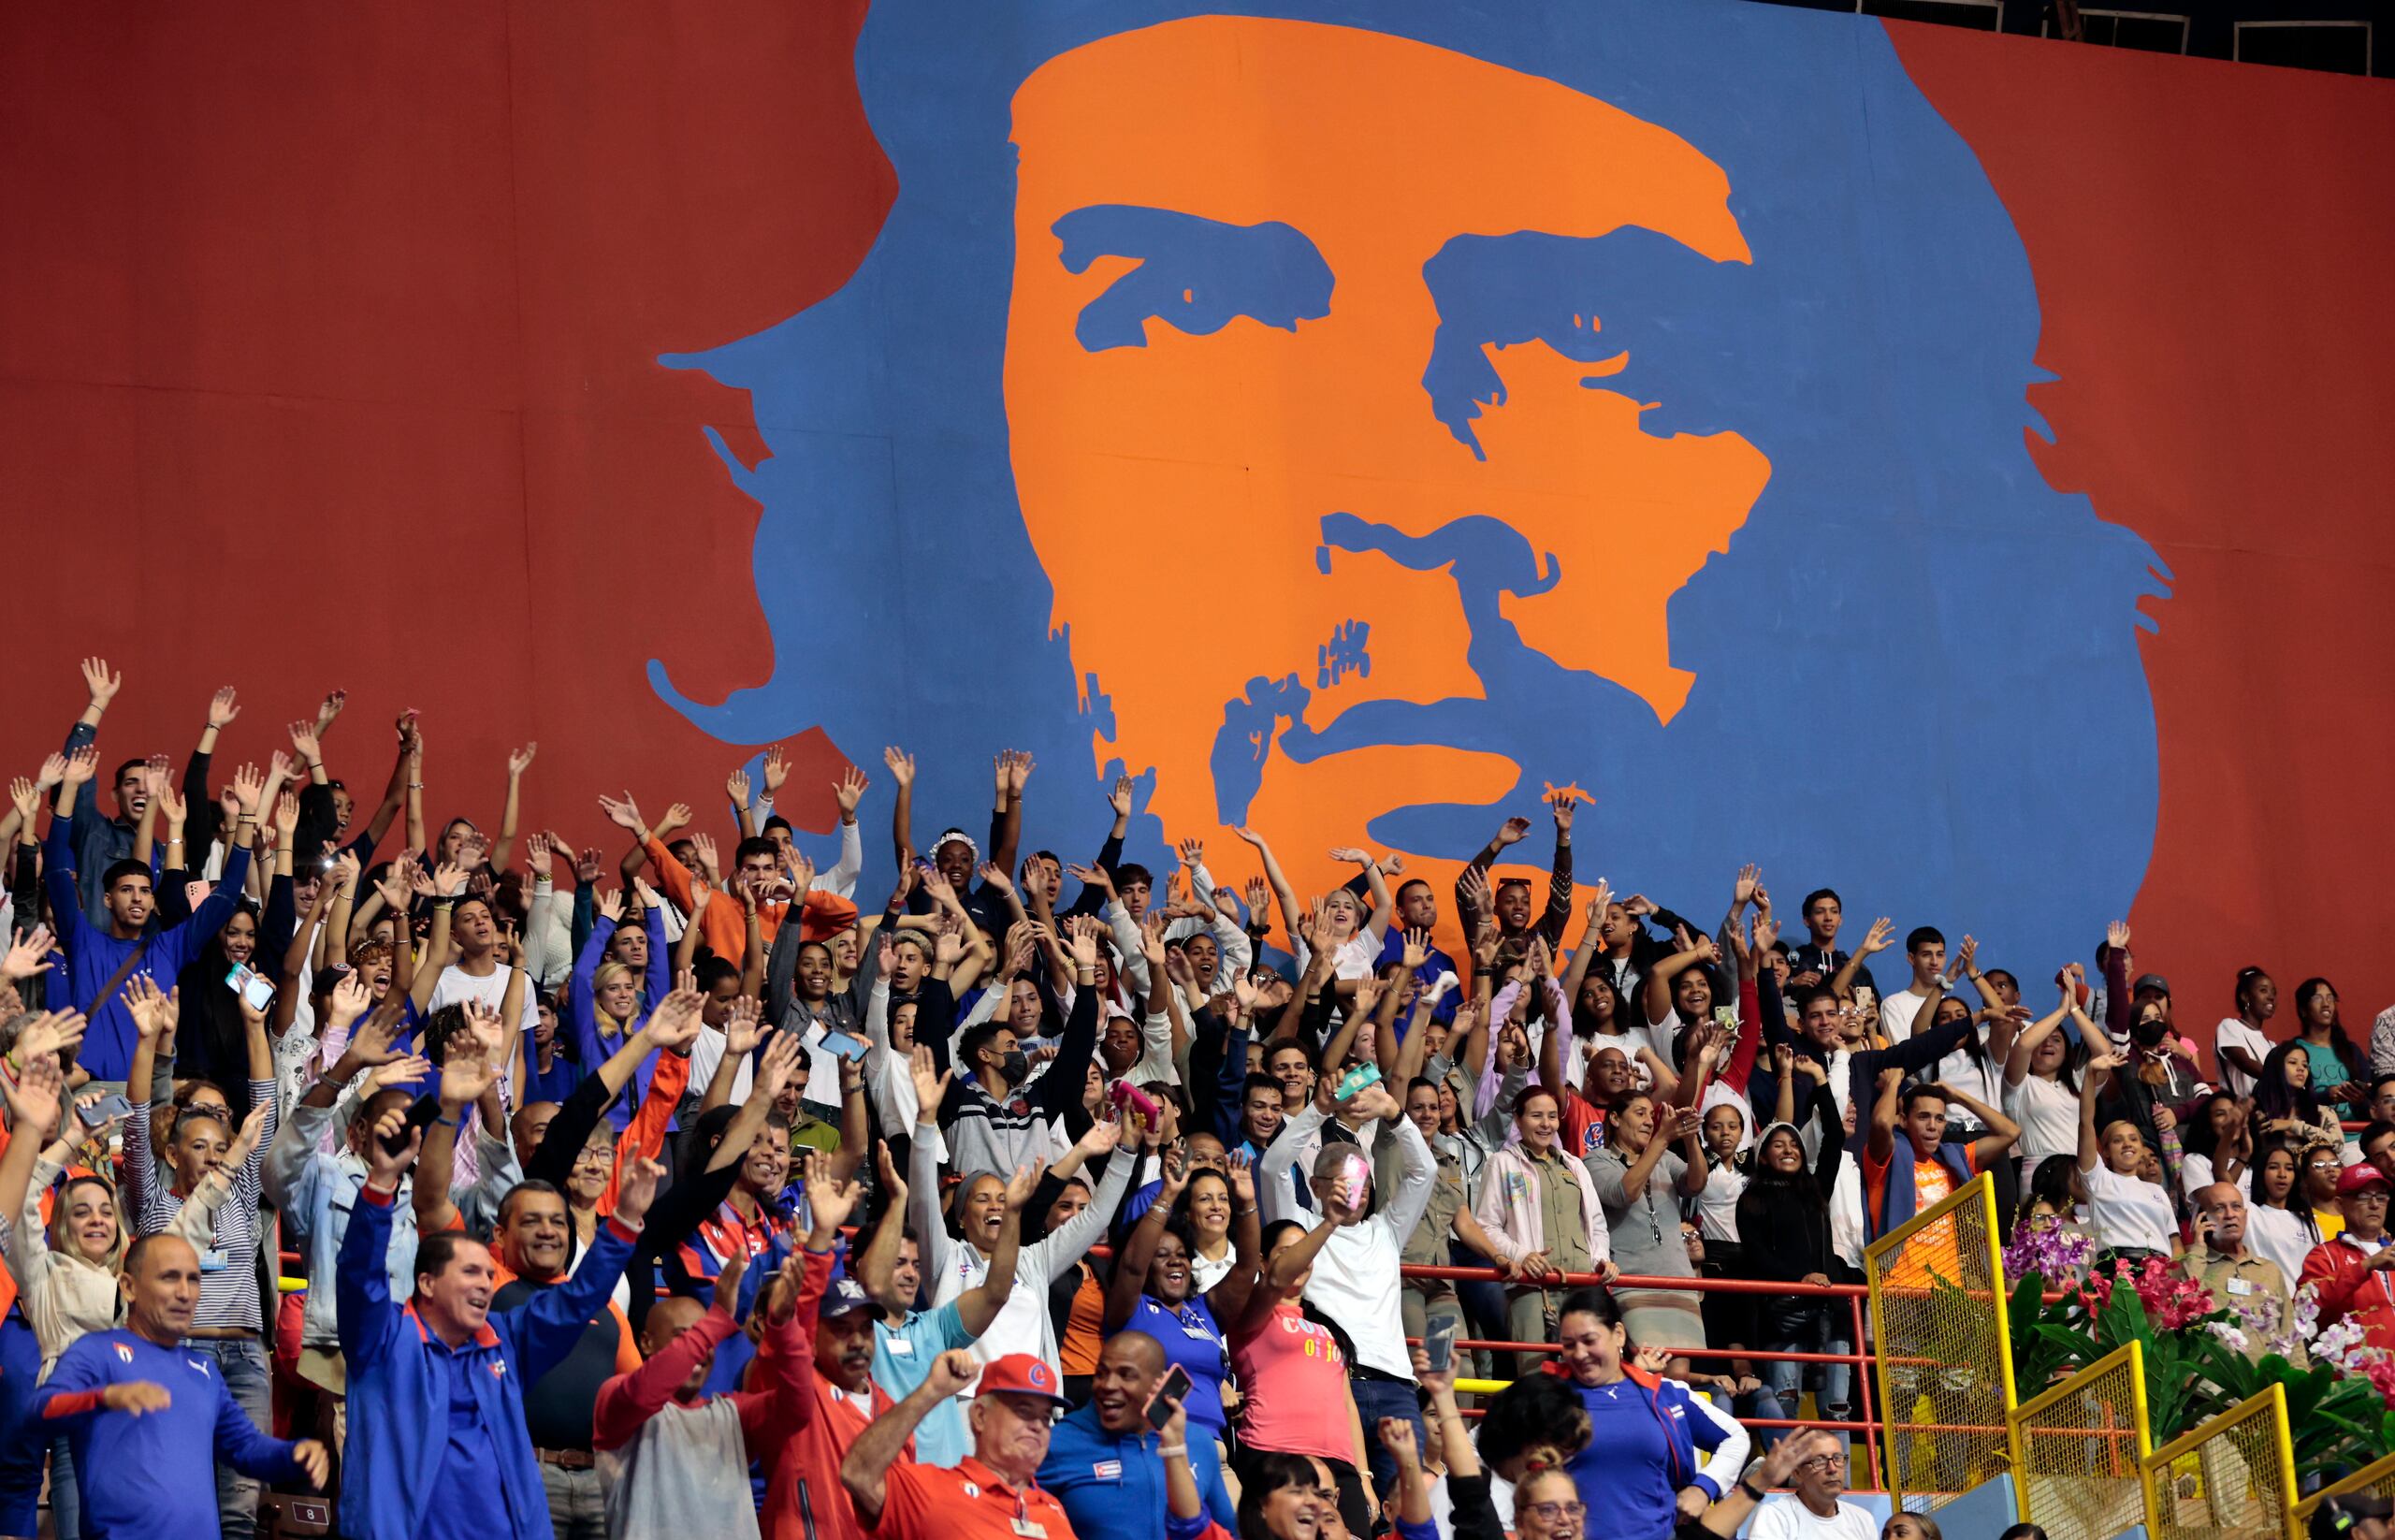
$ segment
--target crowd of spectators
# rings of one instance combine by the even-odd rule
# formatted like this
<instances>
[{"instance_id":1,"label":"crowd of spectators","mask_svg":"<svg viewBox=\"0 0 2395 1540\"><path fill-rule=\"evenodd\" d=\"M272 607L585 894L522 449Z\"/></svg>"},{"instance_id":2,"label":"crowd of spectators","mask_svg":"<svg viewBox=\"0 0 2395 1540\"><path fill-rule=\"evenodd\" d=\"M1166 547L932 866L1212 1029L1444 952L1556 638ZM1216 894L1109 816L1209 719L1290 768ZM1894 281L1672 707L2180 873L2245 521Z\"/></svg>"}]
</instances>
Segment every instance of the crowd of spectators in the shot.
<instances>
[{"instance_id":1,"label":"crowd of spectators","mask_svg":"<svg viewBox=\"0 0 2395 1540\"><path fill-rule=\"evenodd\" d=\"M775 806L789 769L778 749L725 778L717 814L599 796L617 850L518 825L531 745L510 756L498 823L424 819L425 723L399 717L380 802L358 803L325 759L344 698L287 727L264 767L214 763L240 696L218 691L181 774L149 744L100 779L99 732L121 676L89 660L87 709L0 818L12 860L0 1186L0 1536L308 1533L308 1493L354 1538L718 1535L1305 1540L1688 1535L1940 1539L1925 1515L1877 1522L1852 1501L1854 1311L1824 1286L1860 1283L1864 1244L1988 1171L2010 1232L2088 1238L2089 1268L2170 1257L2273 1331L2296 1285L2395 1348L2388 1196L2395 1167L2395 1012L2356 1043L2324 979L2296 988L2294 1033L2275 1032L2276 983L2246 968L2207 1062L2116 924L2092 959L1982 967L1974 939L1873 921L1850 952L1841 897L1821 887L1786 915L1749 866L1711 920L1574 877L1574 791L1550 793L1545 879L1517 875L1531 819L1508 819L1445 893L1366 850L1330 850L1354 880L1301 901L1263 833L1179 845L1157 871L1126 858L1132 784L1093 809L1090 861L1018 849L1030 758L997 754L987 830L915 834L912 759L886 752L887 887L868 884L864 772L839 779L837 853L820 868Z\"/></svg>"}]
</instances>

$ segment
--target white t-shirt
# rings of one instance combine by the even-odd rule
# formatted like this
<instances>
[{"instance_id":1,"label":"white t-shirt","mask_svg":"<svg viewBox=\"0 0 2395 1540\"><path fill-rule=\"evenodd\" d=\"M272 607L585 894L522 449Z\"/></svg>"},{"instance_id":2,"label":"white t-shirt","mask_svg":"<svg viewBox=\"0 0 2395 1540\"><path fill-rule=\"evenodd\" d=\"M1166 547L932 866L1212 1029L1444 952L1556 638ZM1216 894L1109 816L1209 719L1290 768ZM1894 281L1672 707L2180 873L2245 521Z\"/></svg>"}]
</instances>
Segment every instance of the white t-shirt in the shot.
<instances>
[{"instance_id":1,"label":"white t-shirt","mask_svg":"<svg viewBox=\"0 0 2395 1540\"><path fill-rule=\"evenodd\" d=\"M2016 1152L2031 1170L2039 1160L2056 1155L2074 1155L2078 1152L2079 1099L2057 1081L2027 1075L2019 1084L2006 1087L2003 1109L2024 1129Z\"/></svg>"},{"instance_id":2,"label":"white t-shirt","mask_svg":"<svg viewBox=\"0 0 2395 1540\"><path fill-rule=\"evenodd\" d=\"M2183 1155L2182 1171L2182 1188L2190 1198L2204 1187L2217 1184L2219 1180L2213 1158L2200 1154L2189 1152ZM2252 1176L2251 1165L2243 1169L2235 1185L2250 1195Z\"/></svg>"},{"instance_id":3,"label":"white t-shirt","mask_svg":"<svg viewBox=\"0 0 2395 1540\"><path fill-rule=\"evenodd\" d=\"M2248 1207L2245 1241L2248 1248L2278 1265L2291 1286L2300 1280L2304 1260L2316 1242L2300 1216L2286 1210L2256 1203Z\"/></svg>"},{"instance_id":4,"label":"white t-shirt","mask_svg":"<svg viewBox=\"0 0 2395 1540\"><path fill-rule=\"evenodd\" d=\"M1914 1021L1926 997L1913 994L1908 989L1886 995L1881 999L1880 1012L1880 1031L1891 1044L1902 1042L1911 1035Z\"/></svg>"},{"instance_id":5,"label":"white t-shirt","mask_svg":"<svg viewBox=\"0 0 2395 1540\"><path fill-rule=\"evenodd\" d=\"M1706 1184L1697 1199L1698 1216L1703 1236L1707 1242L1737 1242L1739 1239L1736 1219L1736 1205L1748 1183L1749 1178L1735 1166L1711 1167Z\"/></svg>"},{"instance_id":6,"label":"white t-shirt","mask_svg":"<svg viewBox=\"0 0 2395 1540\"><path fill-rule=\"evenodd\" d=\"M1836 1500L1835 1516L1825 1518L1818 1516L1793 1496L1775 1495L1757 1509L1749 1531L1749 1540L1878 1540L1880 1526L1867 1510L1847 1501Z\"/></svg>"},{"instance_id":7,"label":"white t-shirt","mask_svg":"<svg viewBox=\"0 0 2395 1540\"><path fill-rule=\"evenodd\" d=\"M1991 1107L2001 1108L2003 1066L2000 1060L1974 1054L1960 1047L1940 1058L1934 1069L1937 1079ZM1949 1123L1972 1121L1972 1115L1957 1102L1949 1106ZM1983 1050L1987 1028L1983 1024L1976 1028Z\"/></svg>"},{"instance_id":8,"label":"white t-shirt","mask_svg":"<svg viewBox=\"0 0 2395 1540\"><path fill-rule=\"evenodd\" d=\"M2170 1255L2177 1230L2174 1210L2164 1187L2134 1177L2121 1175L2099 1162L2094 1170L2082 1172L2090 1201L2091 1217L2099 1246L2109 1249L2139 1249Z\"/></svg>"},{"instance_id":9,"label":"white t-shirt","mask_svg":"<svg viewBox=\"0 0 2395 1540\"><path fill-rule=\"evenodd\" d=\"M2252 1095L2253 1078L2235 1067L2222 1049L2233 1046L2244 1048L2258 1064L2266 1059L2273 1046L2262 1033L2247 1024L2240 1018L2232 1016L2223 1020L2215 1028L2215 1053L2222 1081L2231 1095L2242 1098Z\"/></svg>"}]
</instances>

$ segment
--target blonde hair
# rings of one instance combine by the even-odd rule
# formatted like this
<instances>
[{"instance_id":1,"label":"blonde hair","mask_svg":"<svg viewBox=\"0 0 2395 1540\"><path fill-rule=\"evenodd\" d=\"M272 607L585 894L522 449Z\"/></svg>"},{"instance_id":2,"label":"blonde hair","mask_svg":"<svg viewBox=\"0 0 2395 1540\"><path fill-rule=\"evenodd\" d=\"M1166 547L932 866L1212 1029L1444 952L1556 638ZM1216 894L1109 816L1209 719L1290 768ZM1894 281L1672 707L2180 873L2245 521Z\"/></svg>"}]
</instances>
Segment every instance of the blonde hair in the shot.
<instances>
[{"instance_id":1,"label":"blonde hair","mask_svg":"<svg viewBox=\"0 0 2395 1540\"><path fill-rule=\"evenodd\" d=\"M106 1193L116 1220L116 1236L110 1253L100 1264L112 1273L121 1272L130 1240L130 1227L123 1193L105 1179L95 1174L72 1176L58 1191L46 1234L49 1248L54 1253L88 1261L75 1239L66 1233L71 1210L70 1196L79 1186L93 1185Z\"/></svg>"},{"instance_id":2,"label":"blonde hair","mask_svg":"<svg viewBox=\"0 0 2395 1540\"><path fill-rule=\"evenodd\" d=\"M619 961L611 960L601 965L594 972L591 986L594 1008L602 1014L606 1014L604 1006L598 1004L598 997L606 988L618 980L633 981L634 977L631 968Z\"/></svg>"}]
</instances>

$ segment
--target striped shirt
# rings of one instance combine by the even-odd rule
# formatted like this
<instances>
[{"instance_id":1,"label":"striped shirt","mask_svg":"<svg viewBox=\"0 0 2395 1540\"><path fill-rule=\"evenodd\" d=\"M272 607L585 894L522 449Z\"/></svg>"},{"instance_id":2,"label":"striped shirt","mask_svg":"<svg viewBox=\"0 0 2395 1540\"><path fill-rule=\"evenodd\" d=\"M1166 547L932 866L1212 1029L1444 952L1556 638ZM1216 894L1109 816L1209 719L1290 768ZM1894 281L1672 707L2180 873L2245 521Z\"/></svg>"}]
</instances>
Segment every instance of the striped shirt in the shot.
<instances>
[{"instance_id":1,"label":"striped shirt","mask_svg":"<svg viewBox=\"0 0 2395 1540\"><path fill-rule=\"evenodd\" d=\"M249 1082L250 1103L269 1109L259 1140L232 1179L232 1191L216 1213L211 1248L201 1250L201 1296L192 1322L196 1329L244 1329L257 1332L263 1326L255 1264L261 1242L260 1190L263 1161L280 1125L272 1080ZM145 1135L151 1127L151 1106L146 1097L134 1104L125 1121L124 1163L127 1194L138 1234L147 1236L173 1229L186 1200L167 1188L155 1168L152 1141Z\"/></svg>"}]
</instances>

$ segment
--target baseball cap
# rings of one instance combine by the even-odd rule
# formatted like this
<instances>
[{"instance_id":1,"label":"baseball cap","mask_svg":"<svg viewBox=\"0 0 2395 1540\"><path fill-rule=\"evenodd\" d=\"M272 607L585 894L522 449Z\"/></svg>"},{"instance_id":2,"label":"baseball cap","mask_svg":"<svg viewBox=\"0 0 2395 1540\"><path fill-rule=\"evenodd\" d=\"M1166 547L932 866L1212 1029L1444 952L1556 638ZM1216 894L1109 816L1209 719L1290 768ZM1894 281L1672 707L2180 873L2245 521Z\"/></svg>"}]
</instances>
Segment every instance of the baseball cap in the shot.
<instances>
[{"instance_id":1,"label":"baseball cap","mask_svg":"<svg viewBox=\"0 0 2395 1540\"><path fill-rule=\"evenodd\" d=\"M2339 1196L2350 1195L2373 1185L2383 1188L2395 1187L2387 1175L2370 1161L2366 1160L2345 1169L2339 1177L2336 1190Z\"/></svg>"},{"instance_id":2,"label":"baseball cap","mask_svg":"<svg viewBox=\"0 0 2395 1540\"><path fill-rule=\"evenodd\" d=\"M854 1277L843 1275L834 1279L828 1286L820 1305L820 1316L830 1318L863 1310L878 1308L873 1299Z\"/></svg>"},{"instance_id":3,"label":"baseball cap","mask_svg":"<svg viewBox=\"0 0 2395 1540\"><path fill-rule=\"evenodd\" d=\"M2395 1502L2373 1492L2363 1491L2327 1498L2315 1509L2310 1521L2310 1534L2316 1540L2339 1540L2352 1532L2359 1520L2372 1518L2386 1520L2395 1517Z\"/></svg>"},{"instance_id":4,"label":"baseball cap","mask_svg":"<svg viewBox=\"0 0 2395 1540\"><path fill-rule=\"evenodd\" d=\"M2167 996L2171 993L2166 978L2160 974L2150 973L2138 977L2132 987L2132 995L2151 990Z\"/></svg>"},{"instance_id":5,"label":"baseball cap","mask_svg":"<svg viewBox=\"0 0 2395 1540\"><path fill-rule=\"evenodd\" d=\"M983 1367L977 1394L1019 1394L1038 1396L1065 1405L1058 1373L1042 1359L1033 1355L1018 1353L1002 1356Z\"/></svg>"}]
</instances>

